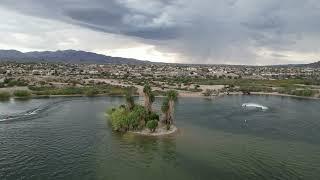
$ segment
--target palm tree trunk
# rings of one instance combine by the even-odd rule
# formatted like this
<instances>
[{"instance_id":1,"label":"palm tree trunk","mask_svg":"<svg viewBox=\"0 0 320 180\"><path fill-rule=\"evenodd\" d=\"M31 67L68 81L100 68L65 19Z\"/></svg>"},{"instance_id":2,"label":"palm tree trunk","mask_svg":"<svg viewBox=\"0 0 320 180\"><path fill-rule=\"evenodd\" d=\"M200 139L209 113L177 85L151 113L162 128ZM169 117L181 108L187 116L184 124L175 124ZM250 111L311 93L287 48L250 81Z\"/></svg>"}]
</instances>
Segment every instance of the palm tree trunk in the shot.
<instances>
[{"instance_id":1,"label":"palm tree trunk","mask_svg":"<svg viewBox=\"0 0 320 180\"><path fill-rule=\"evenodd\" d=\"M170 100L169 103L169 121L170 125L173 124L173 119L174 105L174 101Z\"/></svg>"},{"instance_id":2,"label":"palm tree trunk","mask_svg":"<svg viewBox=\"0 0 320 180\"><path fill-rule=\"evenodd\" d=\"M144 96L145 102L144 100L145 105L145 108L147 112L151 112L152 111L152 107L151 100L149 96L145 94Z\"/></svg>"},{"instance_id":3,"label":"palm tree trunk","mask_svg":"<svg viewBox=\"0 0 320 180\"><path fill-rule=\"evenodd\" d=\"M145 109L148 110L149 104L149 98L145 93L144 98Z\"/></svg>"},{"instance_id":4,"label":"palm tree trunk","mask_svg":"<svg viewBox=\"0 0 320 180\"><path fill-rule=\"evenodd\" d=\"M148 111L149 112L153 111L152 110L152 106L150 100L150 98L149 98Z\"/></svg>"},{"instance_id":5,"label":"palm tree trunk","mask_svg":"<svg viewBox=\"0 0 320 180\"><path fill-rule=\"evenodd\" d=\"M165 124L169 124L170 122L170 114L169 109L166 113L166 115Z\"/></svg>"}]
</instances>

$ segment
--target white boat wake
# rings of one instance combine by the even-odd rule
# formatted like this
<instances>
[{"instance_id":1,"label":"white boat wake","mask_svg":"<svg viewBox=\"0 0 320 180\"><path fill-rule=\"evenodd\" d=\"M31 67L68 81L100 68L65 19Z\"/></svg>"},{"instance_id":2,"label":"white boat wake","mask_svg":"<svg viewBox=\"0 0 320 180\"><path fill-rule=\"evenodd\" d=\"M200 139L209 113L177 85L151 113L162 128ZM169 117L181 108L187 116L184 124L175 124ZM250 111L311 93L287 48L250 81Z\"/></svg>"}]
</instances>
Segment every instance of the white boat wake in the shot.
<instances>
[{"instance_id":1,"label":"white boat wake","mask_svg":"<svg viewBox=\"0 0 320 180\"><path fill-rule=\"evenodd\" d=\"M57 105L66 101L66 100L62 101L59 101L53 102L37 107L23 112L12 114L0 114L0 122L10 121L15 120L19 120L34 119L40 116L46 111Z\"/></svg>"},{"instance_id":2,"label":"white boat wake","mask_svg":"<svg viewBox=\"0 0 320 180\"><path fill-rule=\"evenodd\" d=\"M242 107L246 109L255 109L266 110L270 109L267 107L259 104L253 103L246 103L242 104Z\"/></svg>"}]
</instances>

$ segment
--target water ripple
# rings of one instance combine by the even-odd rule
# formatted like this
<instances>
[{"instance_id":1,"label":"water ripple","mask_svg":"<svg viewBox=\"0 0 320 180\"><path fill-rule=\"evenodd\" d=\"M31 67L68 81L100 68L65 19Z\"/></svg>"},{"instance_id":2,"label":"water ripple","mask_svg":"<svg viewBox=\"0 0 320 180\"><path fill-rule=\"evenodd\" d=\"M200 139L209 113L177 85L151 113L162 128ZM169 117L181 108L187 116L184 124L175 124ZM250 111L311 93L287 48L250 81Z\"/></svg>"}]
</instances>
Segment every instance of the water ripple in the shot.
<instances>
[{"instance_id":1,"label":"water ripple","mask_svg":"<svg viewBox=\"0 0 320 180\"><path fill-rule=\"evenodd\" d=\"M42 114L52 108L58 105L67 101L69 100L61 100L59 101L51 102L44 105L42 105L38 107L30 109L26 111L17 113L9 114L0 114L0 122L14 121L23 120L30 120L35 119L41 117Z\"/></svg>"}]
</instances>

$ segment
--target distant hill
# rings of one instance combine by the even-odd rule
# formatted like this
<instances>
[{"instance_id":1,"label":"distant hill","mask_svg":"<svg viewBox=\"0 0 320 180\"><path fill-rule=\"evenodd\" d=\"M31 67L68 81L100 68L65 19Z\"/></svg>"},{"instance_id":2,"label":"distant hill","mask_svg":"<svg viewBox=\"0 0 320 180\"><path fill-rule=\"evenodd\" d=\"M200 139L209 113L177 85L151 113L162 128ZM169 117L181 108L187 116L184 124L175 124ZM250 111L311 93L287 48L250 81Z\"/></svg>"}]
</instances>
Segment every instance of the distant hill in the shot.
<instances>
[{"instance_id":1,"label":"distant hill","mask_svg":"<svg viewBox=\"0 0 320 180\"><path fill-rule=\"evenodd\" d=\"M317 62L305 65L308 67L316 68L320 68L320 61Z\"/></svg>"},{"instance_id":2,"label":"distant hill","mask_svg":"<svg viewBox=\"0 0 320 180\"><path fill-rule=\"evenodd\" d=\"M56 63L54 62L69 63L78 63L78 64L82 63L84 64L88 63L97 64L108 64L106 63L115 64L143 64L152 63L149 61L144 61L133 59L124 58L118 57L113 57L95 53L83 51L70 50L56 51L28 52L24 53L19 51L13 50L0 50L0 62L8 61L17 62L49 62Z\"/></svg>"}]
</instances>

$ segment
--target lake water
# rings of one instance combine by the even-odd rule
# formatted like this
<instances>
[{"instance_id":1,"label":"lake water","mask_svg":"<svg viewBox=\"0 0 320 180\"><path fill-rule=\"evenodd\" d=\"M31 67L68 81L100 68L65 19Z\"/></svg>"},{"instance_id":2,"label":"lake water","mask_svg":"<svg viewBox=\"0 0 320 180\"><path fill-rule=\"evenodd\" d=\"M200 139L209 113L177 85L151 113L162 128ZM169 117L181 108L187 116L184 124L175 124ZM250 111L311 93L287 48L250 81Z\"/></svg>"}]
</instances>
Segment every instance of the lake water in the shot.
<instances>
[{"instance_id":1,"label":"lake water","mask_svg":"<svg viewBox=\"0 0 320 180\"><path fill-rule=\"evenodd\" d=\"M121 97L32 99L28 101L12 101L0 103L0 179L37 179L41 180L50 179L82 179L139 180L143 179L162 180L168 179L179 180L199 179L208 180L227 180L293 179L320 180L320 101L268 96L229 96L212 100L197 98L180 98L176 106L176 124L180 130L179 134L166 137L145 137L129 135L123 135L112 132L104 115L106 109L124 102ZM244 103L257 103L270 108L264 111L256 110L247 110L240 107ZM159 107L160 98L156 100L155 108Z\"/></svg>"}]
</instances>

